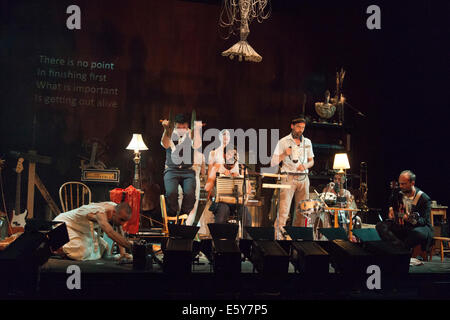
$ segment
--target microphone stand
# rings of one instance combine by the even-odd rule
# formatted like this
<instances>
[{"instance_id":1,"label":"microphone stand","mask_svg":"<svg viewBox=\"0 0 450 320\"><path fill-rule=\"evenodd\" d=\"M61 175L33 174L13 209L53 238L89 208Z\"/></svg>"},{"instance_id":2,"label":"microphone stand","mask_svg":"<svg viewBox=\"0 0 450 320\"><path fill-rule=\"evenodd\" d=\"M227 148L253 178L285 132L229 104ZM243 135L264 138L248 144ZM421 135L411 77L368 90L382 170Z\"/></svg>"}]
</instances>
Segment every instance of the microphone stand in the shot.
<instances>
[{"instance_id":1,"label":"microphone stand","mask_svg":"<svg viewBox=\"0 0 450 320\"><path fill-rule=\"evenodd\" d=\"M245 207L245 197L247 193L247 185L246 185L248 177L247 176L247 169L249 169L249 167L245 164L241 163L243 164L240 164L242 169L243 169L243 180L242 193L241 222L242 227L241 230L241 238L243 238L244 231L243 233L243 231L246 224Z\"/></svg>"},{"instance_id":2,"label":"microphone stand","mask_svg":"<svg viewBox=\"0 0 450 320\"><path fill-rule=\"evenodd\" d=\"M365 117L367 116L360 111L345 101L344 100L344 104L348 106L359 115L363 117Z\"/></svg>"}]
</instances>

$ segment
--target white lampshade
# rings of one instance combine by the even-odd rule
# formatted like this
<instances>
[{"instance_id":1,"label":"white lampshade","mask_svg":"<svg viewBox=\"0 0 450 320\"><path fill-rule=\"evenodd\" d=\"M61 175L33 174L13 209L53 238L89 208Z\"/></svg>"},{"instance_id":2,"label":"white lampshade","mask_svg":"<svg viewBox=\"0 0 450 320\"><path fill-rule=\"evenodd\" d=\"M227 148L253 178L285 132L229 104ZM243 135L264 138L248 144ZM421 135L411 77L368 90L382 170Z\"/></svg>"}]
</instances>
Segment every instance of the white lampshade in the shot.
<instances>
[{"instance_id":1,"label":"white lampshade","mask_svg":"<svg viewBox=\"0 0 450 320\"><path fill-rule=\"evenodd\" d=\"M145 144L142 138L142 135L140 134L133 134L133 136L129 144L126 149L129 150L133 150L136 152L140 151L141 150L148 150L148 148Z\"/></svg>"},{"instance_id":2,"label":"white lampshade","mask_svg":"<svg viewBox=\"0 0 450 320\"><path fill-rule=\"evenodd\" d=\"M350 167L350 166L347 154L345 153L336 153L335 156L333 165L333 169L339 169L339 172L344 172L343 169L349 169Z\"/></svg>"}]
</instances>

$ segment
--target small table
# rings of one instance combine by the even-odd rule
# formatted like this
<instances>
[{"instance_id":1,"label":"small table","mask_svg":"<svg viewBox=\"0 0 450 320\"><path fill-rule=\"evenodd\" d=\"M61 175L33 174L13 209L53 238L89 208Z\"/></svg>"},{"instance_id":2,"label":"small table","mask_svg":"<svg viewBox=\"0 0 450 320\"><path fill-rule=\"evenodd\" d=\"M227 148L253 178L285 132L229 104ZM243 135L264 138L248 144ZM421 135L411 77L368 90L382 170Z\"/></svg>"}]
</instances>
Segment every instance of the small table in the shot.
<instances>
[{"instance_id":1,"label":"small table","mask_svg":"<svg viewBox=\"0 0 450 320\"><path fill-rule=\"evenodd\" d=\"M437 215L443 216L443 219L446 220L446 209L449 207L445 206L437 206L431 208L430 221L431 219L431 224L434 228L434 221L433 217Z\"/></svg>"},{"instance_id":2,"label":"small table","mask_svg":"<svg viewBox=\"0 0 450 320\"><path fill-rule=\"evenodd\" d=\"M360 209L343 208L333 207L326 207L325 210L328 210L333 212L334 214L334 227L337 228L339 227L338 220L338 211L347 211L351 213L360 211ZM352 236L352 232L353 224L352 222L353 218L353 214L352 214L349 220L350 220L349 227L349 231L348 233L349 239L351 242Z\"/></svg>"}]
</instances>

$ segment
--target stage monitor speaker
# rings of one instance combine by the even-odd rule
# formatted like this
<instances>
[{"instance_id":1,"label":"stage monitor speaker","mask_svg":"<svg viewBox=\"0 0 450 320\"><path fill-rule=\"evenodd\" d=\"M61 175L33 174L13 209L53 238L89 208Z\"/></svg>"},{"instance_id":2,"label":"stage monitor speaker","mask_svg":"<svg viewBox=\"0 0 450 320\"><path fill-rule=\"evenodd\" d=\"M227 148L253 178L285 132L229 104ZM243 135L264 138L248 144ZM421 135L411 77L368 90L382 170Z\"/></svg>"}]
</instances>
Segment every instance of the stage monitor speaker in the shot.
<instances>
[{"instance_id":1,"label":"stage monitor speaker","mask_svg":"<svg viewBox=\"0 0 450 320\"><path fill-rule=\"evenodd\" d=\"M367 277L367 267L374 264L376 262L372 254L371 254L362 248L357 244L344 240L335 240L326 243L331 244L324 249L331 255L331 262L336 271L344 276L348 285L359 283L361 286ZM322 242L318 243L322 246Z\"/></svg>"},{"instance_id":2,"label":"stage monitor speaker","mask_svg":"<svg viewBox=\"0 0 450 320\"><path fill-rule=\"evenodd\" d=\"M185 274L192 272L193 250L193 240L199 229L199 227L178 225L174 224L169 224L169 238L167 241L164 252L163 263L163 269L165 273Z\"/></svg>"},{"instance_id":3,"label":"stage monitor speaker","mask_svg":"<svg viewBox=\"0 0 450 320\"><path fill-rule=\"evenodd\" d=\"M214 272L218 275L226 276L239 274L241 270L241 253L236 241L239 227L238 224L222 223L210 223L208 225L212 238L212 261Z\"/></svg>"},{"instance_id":4,"label":"stage monitor speaker","mask_svg":"<svg viewBox=\"0 0 450 320\"><path fill-rule=\"evenodd\" d=\"M239 229L239 228L238 224L232 223L209 223L208 226L211 235L213 239L226 239L235 240L237 236Z\"/></svg>"},{"instance_id":5,"label":"stage monitor speaker","mask_svg":"<svg viewBox=\"0 0 450 320\"><path fill-rule=\"evenodd\" d=\"M302 274L311 275L316 275L314 274L323 275L329 273L329 269L330 257L327 251L326 251L319 245L315 242L311 241L299 241L301 242L293 241L291 247L291 254L290 259L295 268Z\"/></svg>"},{"instance_id":6,"label":"stage monitor speaker","mask_svg":"<svg viewBox=\"0 0 450 320\"><path fill-rule=\"evenodd\" d=\"M395 246L389 242L383 241L366 241L361 244L364 250L370 253L374 256L375 264L379 266L383 273L387 277L396 278L403 277L407 277L409 273L409 267L411 255L410 250L409 250Z\"/></svg>"},{"instance_id":7,"label":"stage monitor speaker","mask_svg":"<svg viewBox=\"0 0 450 320\"><path fill-rule=\"evenodd\" d=\"M311 227L301 227L289 226L285 226L284 228L292 240L300 240L313 241L313 228Z\"/></svg>"},{"instance_id":8,"label":"stage monitor speaker","mask_svg":"<svg viewBox=\"0 0 450 320\"><path fill-rule=\"evenodd\" d=\"M271 277L277 277L287 275L289 266L289 256L283 248L276 241L268 240L254 240L252 244L251 255L250 259L253 264L254 270L256 269L260 274Z\"/></svg>"},{"instance_id":9,"label":"stage monitor speaker","mask_svg":"<svg viewBox=\"0 0 450 320\"><path fill-rule=\"evenodd\" d=\"M275 234L274 227L245 227L245 229L250 236L253 240L274 240L275 238Z\"/></svg>"},{"instance_id":10,"label":"stage monitor speaker","mask_svg":"<svg viewBox=\"0 0 450 320\"><path fill-rule=\"evenodd\" d=\"M2 251L0 251L0 274L7 275L0 283L0 294L8 294L12 292L20 292L24 294L34 294L37 288L38 272L38 267L47 262L51 255L53 250L59 249L63 245L69 241L67 230L65 223L59 222L51 222L34 219L27 219L27 223L23 234Z\"/></svg>"},{"instance_id":11,"label":"stage monitor speaker","mask_svg":"<svg viewBox=\"0 0 450 320\"><path fill-rule=\"evenodd\" d=\"M240 274L241 270L241 253L239 248L235 240L227 239L212 239L213 249L213 269L216 274L226 276L232 275L236 275Z\"/></svg>"},{"instance_id":12,"label":"stage monitor speaker","mask_svg":"<svg viewBox=\"0 0 450 320\"><path fill-rule=\"evenodd\" d=\"M319 228L319 232L322 234L330 241L338 239L341 240L348 240L347 232L343 228L339 227L340 228Z\"/></svg>"},{"instance_id":13,"label":"stage monitor speaker","mask_svg":"<svg viewBox=\"0 0 450 320\"><path fill-rule=\"evenodd\" d=\"M372 228L366 228L362 229L355 229L354 228L353 233L361 242L374 241L381 241L381 239L376 229Z\"/></svg>"},{"instance_id":14,"label":"stage monitor speaker","mask_svg":"<svg viewBox=\"0 0 450 320\"><path fill-rule=\"evenodd\" d=\"M40 232L45 234L49 245L51 250L56 251L65 244L70 241L68 234L67 227L64 222L54 221L49 221L37 219L27 219L25 228L25 232Z\"/></svg>"},{"instance_id":15,"label":"stage monitor speaker","mask_svg":"<svg viewBox=\"0 0 450 320\"><path fill-rule=\"evenodd\" d=\"M168 224L169 236L170 238L183 239L188 239L193 240L195 237L197 233L200 228L196 226L191 226L172 224Z\"/></svg>"}]
</instances>

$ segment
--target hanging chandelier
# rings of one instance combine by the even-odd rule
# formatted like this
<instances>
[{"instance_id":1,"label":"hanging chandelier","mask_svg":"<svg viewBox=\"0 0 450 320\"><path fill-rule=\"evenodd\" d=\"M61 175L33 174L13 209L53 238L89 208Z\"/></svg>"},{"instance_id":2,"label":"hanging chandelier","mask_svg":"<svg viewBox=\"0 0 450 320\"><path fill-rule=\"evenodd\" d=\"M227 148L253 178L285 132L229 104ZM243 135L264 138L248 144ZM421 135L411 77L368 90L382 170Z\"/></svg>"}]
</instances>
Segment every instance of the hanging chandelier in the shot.
<instances>
[{"instance_id":1,"label":"hanging chandelier","mask_svg":"<svg viewBox=\"0 0 450 320\"><path fill-rule=\"evenodd\" d=\"M221 11L219 23L220 27L227 28L227 35L223 38L227 39L232 35L237 33L239 29L240 41L235 44L227 50L222 52L222 56L228 56L231 60L236 56L242 61L260 62L262 58L250 45L247 41L247 38L250 32L249 24L256 18L259 23L268 18L269 18L271 12L270 5L270 0L224 0L224 4Z\"/></svg>"}]
</instances>

